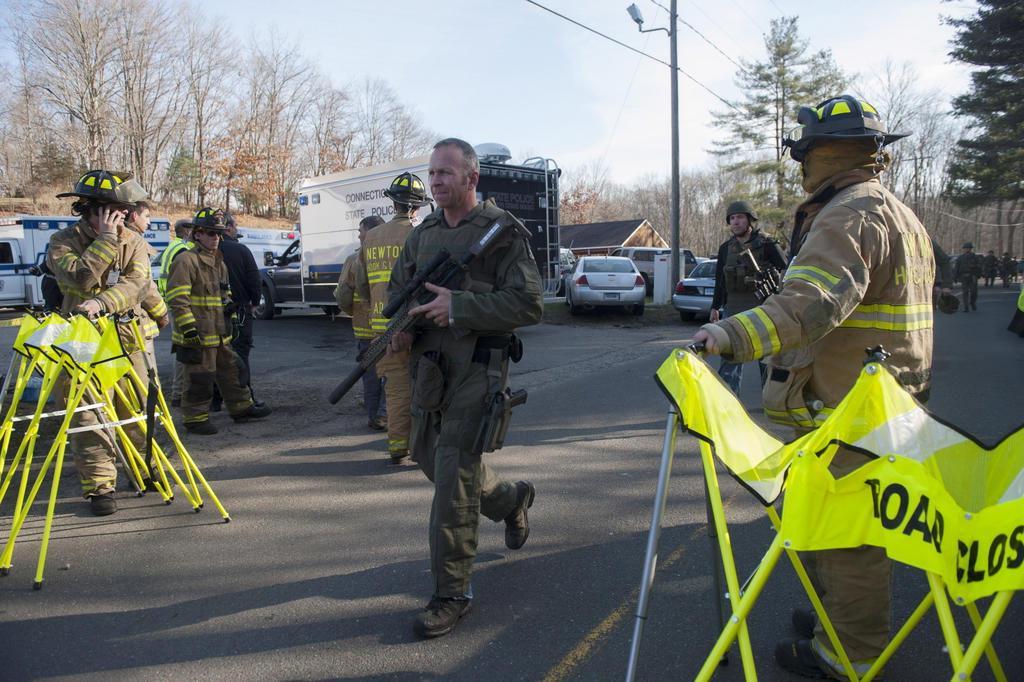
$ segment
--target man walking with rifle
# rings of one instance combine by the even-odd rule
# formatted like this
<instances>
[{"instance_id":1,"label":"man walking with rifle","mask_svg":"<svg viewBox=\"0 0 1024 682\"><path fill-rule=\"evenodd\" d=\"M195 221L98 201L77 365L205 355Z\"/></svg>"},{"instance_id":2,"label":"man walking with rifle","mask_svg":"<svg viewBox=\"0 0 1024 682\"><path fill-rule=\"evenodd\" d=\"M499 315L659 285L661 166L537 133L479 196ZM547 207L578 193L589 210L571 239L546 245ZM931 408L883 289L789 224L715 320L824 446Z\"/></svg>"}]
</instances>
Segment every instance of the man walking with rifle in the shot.
<instances>
[{"instance_id":1,"label":"man walking with rifle","mask_svg":"<svg viewBox=\"0 0 1024 682\"><path fill-rule=\"evenodd\" d=\"M417 274L446 252L465 265L465 275L449 287L424 284L436 297L408 311L418 319L412 331L393 334L390 347L394 353L410 350L413 370L411 456L435 486L430 525L431 570L434 582L432 599L414 620L414 632L425 639L447 634L470 609L473 595L470 580L476 550L480 513L494 521L505 521L505 546L517 550L525 544L529 531L527 512L536 493L532 483L501 480L481 458L481 452L496 447L495 443L481 445L480 433L495 432L488 420L508 416L505 385L509 359L517 360L522 351L513 332L517 327L538 323L543 312L540 276L520 222L490 201L478 204L476 190L480 167L474 148L461 139L449 138L435 144L429 165L429 184L434 201L440 207L411 232L391 276L391 296L398 298ZM504 412L488 408L505 405Z\"/></svg>"},{"instance_id":2,"label":"man walking with rifle","mask_svg":"<svg viewBox=\"0 0 1024 682\"><path fill-rule=\"evenodd\" d=\"M395 178L384 194L393 200L394 217L385 224L376 227L365 235L355 268L356 290L363 299L370 301L370 326L375 337L381 334L387 329L388 319L382 313L388 302L388 287L392 271L413 226L412 221L418 208L429 203L423 181L416 175L406 172ZM410 409L411 391L409 357L408 350L389 354L378 362L376 370L384 377L387 409L388 452L390 466L399 466L411 463L409 455Z\"/></svg>"},{"instance_id":3,"label":"man walking with rifle","mask_svg":"<svg viewBox=\"0 0 1024 682\"><path fill-rule=\"evenodd\" d=\"M755 307L764 301L764 297L758 295L757 287L766 274L774 270L773 275L777 280L786 267L786 259L777 241L763 234L755 225L758 218L747 201L733 201L728 207L726 213L726 223L733 235L719 247L717 257L714 295L710 315L710 322L716 322L725 317L725 312L735 315ZM743 364L730 362L723 359L717 372L737 395L741 382ZM763 385L767 372L766 365L759 360L761 380Z\"/></svg>"}]
</instances>

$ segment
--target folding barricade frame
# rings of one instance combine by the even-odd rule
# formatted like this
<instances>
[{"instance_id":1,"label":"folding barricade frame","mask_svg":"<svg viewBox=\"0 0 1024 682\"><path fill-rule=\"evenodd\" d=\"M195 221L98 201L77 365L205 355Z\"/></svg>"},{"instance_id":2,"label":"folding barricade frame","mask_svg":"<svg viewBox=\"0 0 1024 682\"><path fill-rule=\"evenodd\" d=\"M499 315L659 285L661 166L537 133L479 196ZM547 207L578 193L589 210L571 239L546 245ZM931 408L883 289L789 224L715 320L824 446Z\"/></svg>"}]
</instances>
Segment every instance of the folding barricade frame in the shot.
<instances>
[{"instance_id":1,"label":"folding barricade frame","mask_svg":"<svg viewBox=\"0 0 1024 682\"><path fill-rule=\"evenodd\" d=\"M761 501L775 532L775 537L747 581L741 585L738 578L715 463L717 456L712 438L691 429L684 421L674 397L658 380L669 401L661 459L626 675L627 682L635 680L644 626L655 575L662 519L666 507L677 436L681 430L698 439L708 513L708 533L715 556L714 585L722 630L695 679L702 682L711 679L717 666L724 661L732 644L738 640L745 680L757 679L746 621L783 552L788 557L848 679L852 682L869 682L876 677L934 604L953 670L951 681L968 680L984 653L998 682L1006 682L1007 678L991 643L991 639L1013 596L1013 590L996 592L983 618L975 602L963 603L976 633L966 650L962 647L949 604L945 582L939 574L925 571L929 586L928 591L870 668L859 676L848 657L796 550L782 535L782 521L772 502L768 503L741 477L725 466L732 477ZM839 444L831 441L817 452L796 451L797 457L826 455L829 463ZM699 359L696 349L674 349L667 361ZM866 362L863 372L873 375L886 370L876 361ZM727 620L721 617L722 599L732 607ZM984 448L976 439L953 426L941 422ZM727 592L721 590L719 571L724 574ZM784 445L788 447L811 436L814 432ZM724 387L717 375L701 360L712 376ZM788 466L779 474L785 479Z\"/></svg>"},{"instance_id":2,"label":"folding barricade frame","mask_svg":"<svg viewBox=\"0 0 1024 682\"><path fill-rule=\"evenodd\" d=\"M146 494L139 468L145 466L152 488L159 493L166 505L174 500L171 477L197 513L205 507L199 487L207 492L226 524L231 518L180 440L148 355L137 317L129 316L112 316L107 322L113 327L122 358L128 357L114 325L127 325L143 355L149 379L148 387L130 363L124 375L106 391L93 379L97 362L83 368L67 350L55 348L55 357L46 349L25 343L33 352L24 354L15 347L0 397L0 409L15 368L15 361L20 359L11 402L6 411L0 438L0 502L6 494L20 466L22 470L11 528L0 555L0 575L9 575L16 539L53 464L52 480L33 589L40 590L64 456L70 434L84 430L103 430L108 433L114 450L138 495ZM51 416L63 416L62 422L41 465L30 492L28 488L40 420ZM32 416L14 417L29 379L38 372L44 377ZM154 437L157 421L169 435L188 482L182 479ZM46 412L45 405L61 375L68 376L67 398L65 408ZM30 420L16 453L5 472L4 468L15 421ZM138 422L140 431L146 438L146 456L139 452L123 427ZM86 427L70 427L74 414L94 409L98 424ZM133 414L130 418L119 419L114 406L116 399ZM42 328L52 316L38 320L28 313L22 320L29 319L36 329ZM140 404L139 396L145 396L154 409L154 415L143 414L147 405ZM118 383L127 379L134 390L126 390ZM42 357L49 363L45 370L39 368ZM69 325L68 319L58 315L58 320Z\"/></svg>"}]
</instances>

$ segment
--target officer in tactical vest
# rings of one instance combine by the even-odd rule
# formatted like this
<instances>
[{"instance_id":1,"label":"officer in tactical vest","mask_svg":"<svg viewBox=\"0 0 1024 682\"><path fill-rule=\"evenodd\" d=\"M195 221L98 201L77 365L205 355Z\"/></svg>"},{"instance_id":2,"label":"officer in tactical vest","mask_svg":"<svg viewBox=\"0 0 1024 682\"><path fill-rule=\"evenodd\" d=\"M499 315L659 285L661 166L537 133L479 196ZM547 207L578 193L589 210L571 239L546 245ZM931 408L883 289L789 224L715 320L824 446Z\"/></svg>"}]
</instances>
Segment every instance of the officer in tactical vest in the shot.
<instances>
[{"instance_id":1,"label":"officer in tactical vest","mask_svg":"<svg viewBox=\"0 0 1024 682\"><path fill-rule=\"evenodd\" d=\"M146 197L145 191L126 174L93 169L80 178L72 192L62 193L57 197L75 197L71 212L81 217L79 222L51 236L46 264L53 273L63 295L61 314L68 315L79 313L90 316L106 313L133 312L141 318L147 316L142 306L152 283L150 264L145 241L135 232L125 226L125 218L134 206L130 203ZM103 516L118 511L114 495L117 473L115 464L116 446L107 430L93 428L72 433L70 441L83 492L94 515ZM121 340L137 373L146 377L144 349L138 348L131 330L121 329ZM92 409L75 413L71 424L77 429L97 427L100 421ZM66 398L67 379L63 378L57 383L57 392L63 402ZM136 426L127 430L136 445L144 440ZM135 389L128 380L122 380L122 387L131 392ZM124 407L115 401L115 406L119 411Z\"/></svg>"},{"instance_id":2,"label":"officer in tactical vest","mask_svg":"<svg viewBox=\"0 0 1024 682\"><path fill-rule=\"evenodd\" d=\"M355 270L358 263L362 244L370 230L384 223L384 219L374 215L363 218L359 223L358 236L361 245L345 261L334 295L340 310L351 317L353 334L356 340L358 353L364 352L375 335L370 326L370 311L369 300L356 291L356 283ZM386 413L386 403L382 397L382 380L378 375L375 367L369 367L362 376L363 400L368 417L367 427L375 431L387 430Z\"/></svg>"},{"instance_id":3,"label":"officer in tactical vest","mask_svg":"<svg viewBox=\"0 0 1024 682\"><path fill-rule=\"evenodd\" d=\"M174 229L175 236L161 254L160 261L160 273L157 283L158 290L162 296L166 296L167 280L169 276L171 264L177 256L194 245L192 241L192 224L188 220L182 219L175 222ZM181 403L181 396L185 373L185 367L182 363L175 360L171 388L171 407L179 407Z\"/></svg>"},{"instance_id":4,"label":"officer in tactical vest","mask_svg":"<svg viewBox=\"0 0 1024 682\"><path fill-rule=\"evenodd\" d=\"M990 288L994 286L994 282L999 273L999 260L993 250L989 250L982 260L982 276L985 288Z\"/></svg>"},{"instance_id":5,"label":"officer in tactical vest","mask_svg":"<svg viewBox=\"0 0 1024 682\"><path fill-rule=\"evenodd\" d=\"M499 244L471 262L461 288L455 291L427 284L438 297L409 311L423 317L415 334L399 333L391 341L392 351L412 350L413 381L411 455L435 487L430 520L430 547L433 596L414 621L414 633L427 638L446 635L470 609L473 594L470 582L481 514L495 522L504 521L506 547L520 549L529 535L527 511L534 499L536 489L530 482L501 480L473 449L487 412L488 398L504 388L510 354L516 359L514 329L539 322L543 311L540 275L523 232L509 230ZM390 279L393 296L444 247L458 260L499 220L516 220L489 200L478 204L476 189L480 166L474 148L461 139L449 138L436 143L429 161L429 182L433 200L440 207L411 232Z\"/></svg>"},{"instance_id":6,"label":"officer in tactical vest","mask_svg":"<svg viewBox=\"0 0 1024 682\"><path fill-rule=\"evenodd\" d=\"M174 259L168 280L166 297L173 316L174 326L172 336L173 347L179 361L186 365L186 371L181 404L186 428L191 434L210 435L217 433L217 429L209 420L209 408L215 382L218 386L233 419L238 423L262 418L270 414L270 408L263 404L255 405L243 374L244 366L231 347L232 317L225 308L229 295L228 273L219 249L219 243L225 228L218 213L210 208L202 208L193 219L195 245Z\"/></svg>"},{"instance_id":7,"label":"officer in tactical vest","mask_svg":"<svg viewBox=\"0 0 1024 682\"><path fill-rule=\"evenodd\" d=\"M797 209L791 243L792 257L780 291L754 309L705 326L693 337L709 351L739 362L770 354L770 376L763 393L765 414L777 421L793 424L799 436L822 423L851 389L863 367L864 349L881 345L891 354L885 362L902 385L919 400L926 401L930 387L933 328L931 299L935 263L929 236L917 217L878 180L892 159L883 147L906 135L889 133L874 106L845 94L798 111L799 128L787 133L783 143L801 167L807 199ZM863 675L883 651L889 639L892 565L882 547L864 547L810 553L810 573L842 644L858 675ZM774 655L781 666L804 677L845 679L838 657L812 611L798 610L792 615L797 638L780 642ZM862 453L839 446L829 469L839 478L868 461Z\"/></svg>"},{"instance_id":8,"label":"officer in tactical vest","mask_svg":"<svg viewBox=\"0 0 1024 682\"><path fill-rule=\"evenodd\" d=\"M964 242L962 252L954 265L953 278L960 283L962 288L962 295L963 313L972 310L977 310L978 280L982 273L982 258L973 252L973 242Z\"/></svg>"},{"instance_id":9,"label":"officer in tactical vest","mask_svg":"<svg viewBox=\"0 0 1024 682\"><path fill-rule=\"evenodd\" d=\"M1012 258L1008 252L1004 252L1000 260L1000 275L1004 288L1009 288L1010 282L1015 279L1017 267L1016 261Z\"/></svg>"},{"instance_id":10,"label":"officer in tactical vest","mask_svg":"<svg viewBox=\"0 0 1024 682\"><path fill-rule=\"evenodd\" d=\"M389 296L388 287L392 272L409 235L413 228L412 221L418 208L429 203L423 182L417 175L406 172L395 178L384 194L393 201L394 217L368 234L363 242L355 269L356 291L370 303L370 325L375 337L386 330L388 323L382 312L387 305ZM393 466L411 464L409 449L411 391L409 357L407 352L389 353L377 363L376 371L384 377L387 409L388 443L388 463Z\"/></svg>"},{"instance_id":11,"label":"officer in tactical vest","mask_svg":"<svg viewBox=\"0 0 1024 682\"><path fill-rule=\"evenodd\" d=\"M710 316L711 322L716 322L727 314L738 314L756 306L759 302L755 294L758 273L773 268L780 276L786 266L785 257L776 240L762 234L754 224L759 220L747 201L734 201L727 207L726 222L733 235L720 246L717 257L715 287ZM729 362L723 359L719 367L718 373L734 392L738 394L742 375L742 364ZM766 375L766 366L759 361L762 385Z\"/></svg>"}]
</instances>

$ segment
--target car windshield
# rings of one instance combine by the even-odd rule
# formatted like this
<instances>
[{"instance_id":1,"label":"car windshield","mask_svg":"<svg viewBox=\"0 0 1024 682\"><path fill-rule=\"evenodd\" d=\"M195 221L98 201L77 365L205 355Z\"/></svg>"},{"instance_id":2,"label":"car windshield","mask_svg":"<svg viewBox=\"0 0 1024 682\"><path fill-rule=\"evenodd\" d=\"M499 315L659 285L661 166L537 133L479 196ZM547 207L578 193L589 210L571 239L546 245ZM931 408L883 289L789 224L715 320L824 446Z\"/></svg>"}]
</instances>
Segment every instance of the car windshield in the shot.
<instances>
[{"instance_id":1,"label":"car windshield","mask_svg":"<svg viewBox=\"0 0 1024 682\"><path fill-rule=\"evenodd\" d=\"M597 273L629 273L635 271L630 261L623 259L610 259L589 259L584 262L583 267L584 272Z\"/></svg>"},{"instance_id":2,"label":"car windshield","mask_svg":"<svg viewBox=\"0 0 1024 682\"><path fill-rule=\"evenodd\" d=\"M706 261L699 264L689 273L688 277L693 278L711 278L715 277L715 273L716 261Z\"/></svg>"}]
</instances>

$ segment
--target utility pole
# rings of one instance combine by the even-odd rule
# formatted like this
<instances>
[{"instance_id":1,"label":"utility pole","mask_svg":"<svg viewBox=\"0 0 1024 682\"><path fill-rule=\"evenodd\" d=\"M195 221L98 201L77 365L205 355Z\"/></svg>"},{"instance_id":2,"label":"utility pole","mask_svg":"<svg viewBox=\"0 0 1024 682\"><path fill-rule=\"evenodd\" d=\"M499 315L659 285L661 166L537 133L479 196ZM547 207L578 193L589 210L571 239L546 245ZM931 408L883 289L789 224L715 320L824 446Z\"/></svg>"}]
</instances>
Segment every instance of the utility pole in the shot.
<instances>
[{"instance_id":1,"label":"utility pole","mask_svg":"<svg viewBox=\"0 0 1024 682\"><path fill-rule=\"evenodd\" d=\"M677 0L671 0L669 8L669 28L643 29L644 18L636 4L629 5L627 11L641 33L663 30L667 32L670 38L670 81L671 103L670 107L671 125L671 184L670 219L671 263L671 276L670 291L680 279L680 222L679 151L678 85L677 20Z\"/></svg>"}]
</instances>

